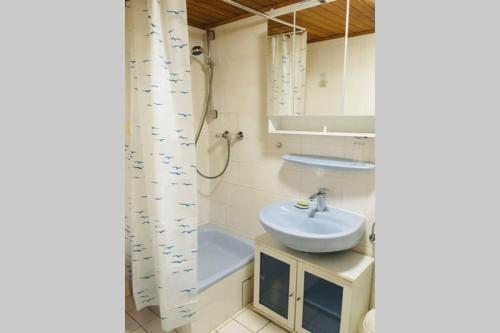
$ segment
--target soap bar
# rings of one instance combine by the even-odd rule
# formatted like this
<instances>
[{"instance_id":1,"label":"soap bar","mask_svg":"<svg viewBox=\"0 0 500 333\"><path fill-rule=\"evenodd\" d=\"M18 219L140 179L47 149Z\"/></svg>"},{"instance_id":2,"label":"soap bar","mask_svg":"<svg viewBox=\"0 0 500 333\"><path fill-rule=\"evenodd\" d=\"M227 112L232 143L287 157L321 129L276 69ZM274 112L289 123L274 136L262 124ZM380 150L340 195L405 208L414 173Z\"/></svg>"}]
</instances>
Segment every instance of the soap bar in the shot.
<instances>
[{"instance_id":1,"label":"soap bar","mask_svg":"<svg viewBox=\"0 0 500 333\"><path fill-rule=\"evenodd\" d=\"M305 200L298 200L295 205L295 207L302 209L307 209L309 206L309 201Z\"/></svg>"}]
</instances>

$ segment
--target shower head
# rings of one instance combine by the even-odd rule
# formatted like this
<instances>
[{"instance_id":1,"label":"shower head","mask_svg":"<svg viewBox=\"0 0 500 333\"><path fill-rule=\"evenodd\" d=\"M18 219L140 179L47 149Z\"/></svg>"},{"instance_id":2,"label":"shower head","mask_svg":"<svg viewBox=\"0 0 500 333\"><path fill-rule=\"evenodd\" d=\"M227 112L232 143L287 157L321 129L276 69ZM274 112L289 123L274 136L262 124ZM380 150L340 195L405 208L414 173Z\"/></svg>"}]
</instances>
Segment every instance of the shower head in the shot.
<instances>
[{"instance_id":1,"label":"shower head","mask_svg":"<svg viewBox=\"0 0 500 333\"><path fill-rule=\"evenodd\" d=\"M204 52L203 48L200 46L194 46L191 50L191 54L194 56L198 56L203 54Z\"/></svg>"},{"instance_id":2,"label":"shower head","mask_svg":"<svg viewBox=\"0 0 500 333\"><path fill-rule=\"evenodd\" d=\"M195 57L198 56L202 55L203 57L203 62L207 65L211 67L215 66L214 65L214 63L212 59L209 55L209 53L207 54L204 49L200 46L194 46L191 50L191 55Z\"/></svg>"}]
</instances>

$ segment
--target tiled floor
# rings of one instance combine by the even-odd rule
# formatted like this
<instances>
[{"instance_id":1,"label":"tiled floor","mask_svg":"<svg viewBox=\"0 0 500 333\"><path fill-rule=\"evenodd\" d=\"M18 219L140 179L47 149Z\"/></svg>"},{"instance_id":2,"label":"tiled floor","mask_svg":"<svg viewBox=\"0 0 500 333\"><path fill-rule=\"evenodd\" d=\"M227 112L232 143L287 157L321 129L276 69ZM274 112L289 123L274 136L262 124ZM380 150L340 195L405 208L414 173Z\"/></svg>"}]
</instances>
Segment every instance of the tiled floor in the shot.
<instances>
[{"instance_id":1,"label":"tiled floor","mask_svg":"<svg viewBox=\"0 0 500 333\"><path fill-rule=\"evenodd\" d=\"M261 316L247 307L234 315L215 330L209 333L286 333L288 332ZM127 296L125 302L125 333L165 333L161 328L161 324L157 308L145 309L139 311L135 310L132 296ZM177 333L175 331L168 333Z\"/></svg>"},{"instance_id":2,"label":"tiled floor","mask_svg":"<svg viewBox=\"0 0 500 333\"><path fill-rule=\"evenodd\" d=\"M135 309L135 305L132 296L127 296L125 299L125 333L165 333L161 328L161 322L159 316L158 310L154 308L148 309L148 308L138 311ZM171 333L176 333L176 331L172 331Z\"/></svg>"},{"instance_id":3,"label":"tiled floor","mask_svg":"<svg viewBox=\"0 0 500 333\"><path fill-rule=\"evenodd\" d=\"M228 320L211 333L280 333L287 333L287 331L281 328L255 312L250 309L252 308L247 307L234 315Z\"/></svg>"}]
</instances>

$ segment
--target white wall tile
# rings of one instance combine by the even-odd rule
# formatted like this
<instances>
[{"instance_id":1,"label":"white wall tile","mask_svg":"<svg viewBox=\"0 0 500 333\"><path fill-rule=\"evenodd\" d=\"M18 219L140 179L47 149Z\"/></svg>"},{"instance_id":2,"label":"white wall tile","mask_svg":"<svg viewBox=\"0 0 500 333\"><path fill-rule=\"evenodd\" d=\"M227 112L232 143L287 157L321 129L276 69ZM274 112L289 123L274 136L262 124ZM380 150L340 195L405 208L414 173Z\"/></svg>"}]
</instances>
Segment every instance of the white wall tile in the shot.
<instances>
[{"instance_id":1,"label":"white wall tile","mask_svg":"<svg viewBox=\"0 0 500 333\"><path fill-rule=\"evenodd\" d=\"M213 201L215 202L211 202L210 211L210 222L218 225L225 226L226 224L226 205Z\"/></svg>"},{"instance_id":2,"label":"white wall tile","mask_svg":"<svg viewBox=\"0 0 500 333\"><path fill-rule=\"evenodd\" d=\"M327 201L333 206L350 210L366 216L367 229L372 224L374 213L374 172L357 172L333 169L314 169L282 161L281 156L287 153L315 154L374 161L374 139L286 135L269 134L267 127L266 104L266 21L256 18L251 18L217 27L212 50L216 65L214 84L214 106L219 109L219 118L210 122L210 137L203 138L207 143L205 153L209 155L210 175L222 170L227 154L224 145L216 144L215 133L230 130L231 132L244 131L245 139L232 145L232 157L226 174L220 179L210 181L210 221L230 229L246 237L253 238L263 231L258 218L258 212L263 206L276 201L287 199L305 198L324 185L331 189ZM356 250L373 255L373 247L366 234ZM275 146L278 142L282 145L280 149ZM308 117L301 120L307 123Z\"/></svg>"}]
</instances>

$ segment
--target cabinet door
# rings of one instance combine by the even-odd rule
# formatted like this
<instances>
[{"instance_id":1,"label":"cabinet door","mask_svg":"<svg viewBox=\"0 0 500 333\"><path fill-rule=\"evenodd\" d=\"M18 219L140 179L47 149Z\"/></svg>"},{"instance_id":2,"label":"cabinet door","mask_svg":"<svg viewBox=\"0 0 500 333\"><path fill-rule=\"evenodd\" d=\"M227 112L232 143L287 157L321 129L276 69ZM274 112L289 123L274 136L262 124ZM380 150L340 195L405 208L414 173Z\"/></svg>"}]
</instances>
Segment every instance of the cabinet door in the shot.
<instances>
[{"instance_id":1,"label":"cabinet door","mask_svg":"<svg viewBox=\"0 0 500 333\"><path fill-rule=\"evenodd\" d=\"M347 333L349 329L349 317L347 313L349 307L351 291L349 287L344 287L341 279L324 272L316 268L299 262L297 276L297 307L295 327L296 331L302 333Z\"/></svg>"},{"instance_id":2,"label":"cabinet door","mask_svg":"<svg viewBox=\"0 0 500 333\"><path fill-rule=\"evenodd\" d=\"M288 328L293 329L295 313L295 299L296 277L297 261L293 259L271 250L260 246L256 246L255 259L255 271L254 306L275 321L280 323Z\"/></svg>"}]
</instances>

